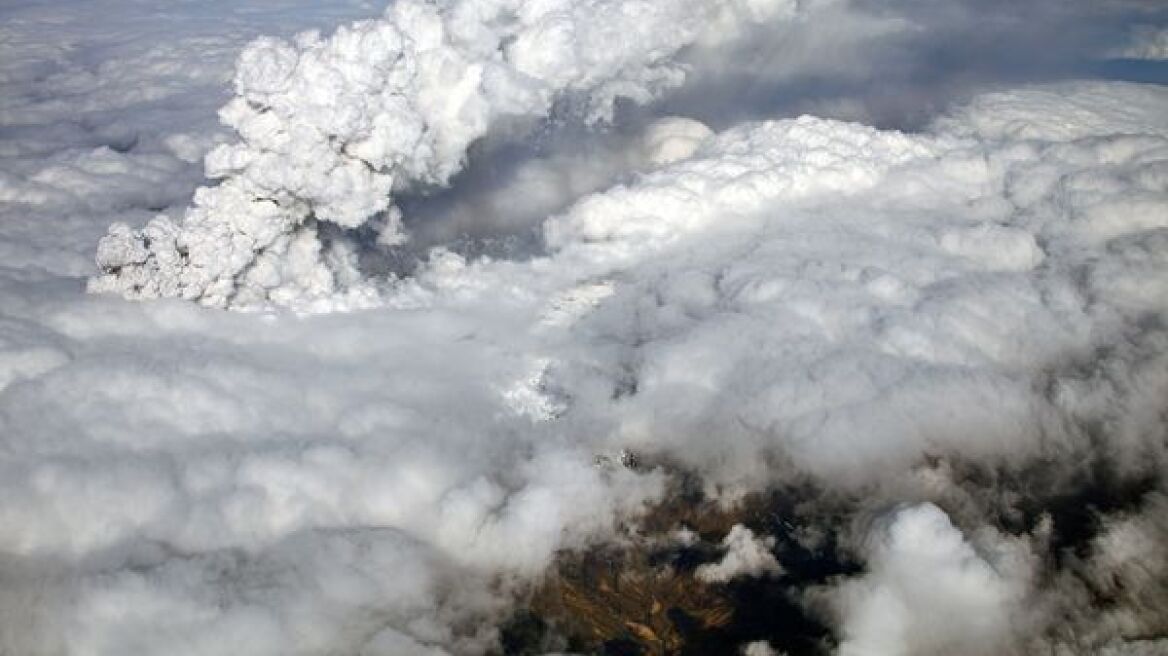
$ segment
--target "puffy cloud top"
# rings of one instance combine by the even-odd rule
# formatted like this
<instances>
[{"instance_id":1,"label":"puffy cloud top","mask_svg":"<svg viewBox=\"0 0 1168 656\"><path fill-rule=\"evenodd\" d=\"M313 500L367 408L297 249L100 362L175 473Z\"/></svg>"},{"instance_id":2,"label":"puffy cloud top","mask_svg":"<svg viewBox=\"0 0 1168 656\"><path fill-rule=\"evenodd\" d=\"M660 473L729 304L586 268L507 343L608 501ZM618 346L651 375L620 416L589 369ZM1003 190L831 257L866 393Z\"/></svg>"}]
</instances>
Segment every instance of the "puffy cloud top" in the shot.
<instances>
[{"instance_id":1,"label":"puffy cloud top","mask_svg":"<svg viewBox=\"0 0 1168 656\"><path fill-rule=\"evenodd\" d=\"M1022 604L1028 587L1025 554L1010 553L1008 545L996 545L1003 553L995 554L988 560L974 549L939 508L930 504L900 509L886 518L870 537L870 573L836 591L846 617L839 656L943 654L999 654L1008 644L1016 623L1024 617Z\"/></svg>"}]
</instances>

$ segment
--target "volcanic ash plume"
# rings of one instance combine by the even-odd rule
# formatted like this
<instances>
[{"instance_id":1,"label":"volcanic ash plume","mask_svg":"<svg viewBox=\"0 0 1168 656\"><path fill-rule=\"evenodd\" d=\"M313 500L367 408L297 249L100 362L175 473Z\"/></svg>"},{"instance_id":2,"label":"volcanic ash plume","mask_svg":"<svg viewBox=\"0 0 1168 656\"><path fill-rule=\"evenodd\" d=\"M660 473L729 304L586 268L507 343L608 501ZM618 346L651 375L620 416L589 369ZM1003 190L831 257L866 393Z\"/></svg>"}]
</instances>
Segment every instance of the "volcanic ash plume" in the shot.
<instances>
[{"instance_id":1,"label":"volcanic ash plume","mask_svg":"<svg viewBox=\"0 0 1168 656\"><path fill-rule=\"evenodd\" d=\"M545 118L559 100L579 105L590 122L610 118L616 98L645 102L682 82L686 70L675 58L684 47L729 41L752 24L791 18L795 10L794 0L589 0L444 1L402 0L391 5L383 19L355 23L327 38L310 31L290 42L260 37L242 52L235 77L236 97L221 110L221 119L238 133L239 141L214 149L206 158L206 174L220 183L200 189L180 224L161 215L140 231L115 223L99 246L97 258L102 273L90 282L91 292L117 292L131 298L180 297L212 306L243 306L270 302L293 305L300 299L363 293L351 251L338 239L324 245L319 233L330 224L351 230L377 218L383 244L405 241L393 193L418 186L445 185L463 166L468 147L503 121Z\"/></svg>"}]
</instances>

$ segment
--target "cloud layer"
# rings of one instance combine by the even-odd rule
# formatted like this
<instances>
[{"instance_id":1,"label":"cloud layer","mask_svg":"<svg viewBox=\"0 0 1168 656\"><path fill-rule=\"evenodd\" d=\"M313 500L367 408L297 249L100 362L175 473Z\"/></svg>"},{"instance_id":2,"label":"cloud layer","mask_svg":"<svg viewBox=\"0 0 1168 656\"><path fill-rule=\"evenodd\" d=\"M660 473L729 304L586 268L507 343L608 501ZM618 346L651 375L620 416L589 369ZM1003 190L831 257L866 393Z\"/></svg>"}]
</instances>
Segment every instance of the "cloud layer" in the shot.
<instances>
[{"instance_id":1,"label":"cloud layer","mask_svg":"<svg viewBox=\"0 0 1168 656\"><path fill-rule=\"evenodd\" d=\"M255 10L204 2L131 21L121 0L97 13L14 6L0 41L0 528L0 650L16 653L243 653L480 654L497 648L499 626L561 551L624 539L679 471L695 477L710 498L728 508L754 494L789 495L765 527L742 520L696 572L717 586L772 585L831 630L821 651L845 654L1156 653L1167 634L1165 452L1168 429L1168 89L1097 79L965 88L944 111L922 110L905 132L840 119L871 118L872 99L846 82L897 63L914 39L939 41L982 11L960 2L939 5L737 2L397 2L388 13L332 32L246 42L260 30L280 35L374 15L380 8L353 3L313 9L272 1ZM799 91L786 71L805 67L839 84L840 102L804 97L836 117L789 116L760 101L724 124L696 121L725 99L694 97L760 35L795 39L783 61L758 68L759 88ZM96 289L252 308L226 313L169 298L141 304L81 290L92 273ZM799 47L797 33L831 36L851 46L818 63ZM782 636L757 635L725 652L770 653ZM819 578L806 560L833 558L856 566ZM214 124L214 108L225 101L234 137ZM219 182L198 190L203 154ZM224 98L236 52L235 99ZM296 315L278 307L347 312Z\"/></svg>"}]
</instances>

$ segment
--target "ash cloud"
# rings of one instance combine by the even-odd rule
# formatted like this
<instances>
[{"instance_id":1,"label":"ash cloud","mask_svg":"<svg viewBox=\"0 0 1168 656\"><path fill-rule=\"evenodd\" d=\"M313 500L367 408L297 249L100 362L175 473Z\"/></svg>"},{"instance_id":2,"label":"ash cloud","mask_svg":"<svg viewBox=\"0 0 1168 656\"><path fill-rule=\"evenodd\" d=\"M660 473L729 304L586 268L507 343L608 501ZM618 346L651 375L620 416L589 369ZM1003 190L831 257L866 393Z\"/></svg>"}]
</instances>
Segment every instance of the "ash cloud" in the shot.
<instances>
[{"instance_id":1,"label":"ash cloud","mask_svg":"<svg viewBox=\"0 0 1168 656\"><path fill-rule=\"evenodd\" d=\"M315 223L328 222L351 230L379 216L381 242L392 245L405 239L391 193L419 185L444 185L462 168L468 147L500 123L544 118L558 100L574 99L592 122L609 117L617 97L644 103L683 81L686 70L673 59L678 51L695 43L725 41L748 24L785 18L796 10L792 0L701 2L668 1L557 3L538 2L492 3L475 1L457 3L395 2L382 19L345 26L326 39L315 33L300 34L294 43L264 37L253 42L241 53L234 80L237 96L219 112L223 121L240 135L240 142L219 147L207 154L207 175L222 182L199 190L181 225L160 217L139 233L117 223L98 249L98 264L106 274L94 280L91 289L145 298L178 297L216 306L258 304L271 300L283 304L336 294L353 285L352 255L339 245L331 250L321 246Z\"/></svg>"}]
</instances>

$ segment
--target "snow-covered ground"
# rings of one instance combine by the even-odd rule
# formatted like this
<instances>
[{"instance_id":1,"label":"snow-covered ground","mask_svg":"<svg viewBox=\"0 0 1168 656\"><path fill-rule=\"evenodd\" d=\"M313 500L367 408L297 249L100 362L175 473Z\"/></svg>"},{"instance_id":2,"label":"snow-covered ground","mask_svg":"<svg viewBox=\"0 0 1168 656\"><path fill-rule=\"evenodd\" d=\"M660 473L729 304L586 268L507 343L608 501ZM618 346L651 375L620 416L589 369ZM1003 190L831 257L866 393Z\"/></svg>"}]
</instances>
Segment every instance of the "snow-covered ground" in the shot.
<instances>
[{"instance_id":1,"label":"snow-covered ground","mask_svg":"<svg viewBox=\"0 0 1168 656\"><path fill-rule=\"evenodd\" d=\"M1075 78L1072 63L1120 52L1151 58L1165 16L1154 2L1103 2L1076 10L1048 1L1012 13L1004 4L747 0L488 0L369 2L79 0L67 3L9 2L0 9L0 652L16 654L472 654L489 652L517 596L566 548L596 544L663 494L666 470L596 465L626 450L694 472L726 504L769 487L808 482L851 514L834 527L864 572L791 593L831 625L840 654L1165 653L1168 611L1168 86ZM774 540L736 527L707 578L785 574ZM989 65L917 64L994 43ZM1083 525L1064 526L1061 505L1082 497L1099 506ZM880 82L905 94L891 103Z\"/></svg>"}]
</instances>

